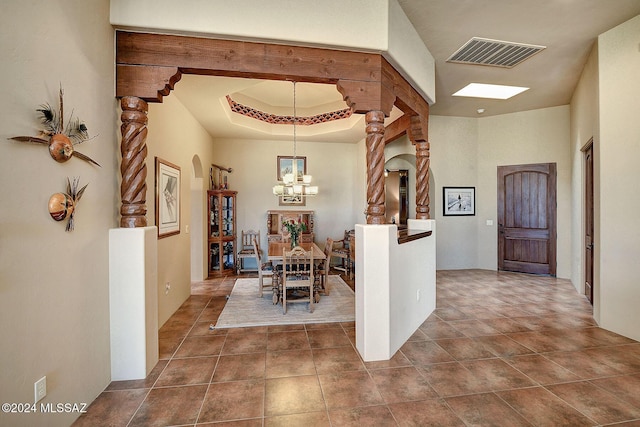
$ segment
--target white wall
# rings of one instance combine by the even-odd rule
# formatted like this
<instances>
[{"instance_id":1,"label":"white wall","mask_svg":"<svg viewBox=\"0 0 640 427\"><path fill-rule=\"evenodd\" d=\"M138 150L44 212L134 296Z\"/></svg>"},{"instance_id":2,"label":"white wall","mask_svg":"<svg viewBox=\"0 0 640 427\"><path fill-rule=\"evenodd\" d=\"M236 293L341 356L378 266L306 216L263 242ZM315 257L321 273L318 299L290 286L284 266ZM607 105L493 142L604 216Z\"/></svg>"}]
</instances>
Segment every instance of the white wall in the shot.
<instances>
[{"instance_id":1,"label":"white wall","mask_svg":"<svg viewBox=\"0 0 640 427\"><path fill-rule=\"evenodd\" d=\"M181 167L180 234L162 238L158 242L158 325L161 326L190 295L191 275L191 234L186 232L192 218L191 210L192 202L191 197L197 196L191 192L191 181L194 174L193 158L196 154L203 162L203 168L207 170L213 156L213 144L210 136L179 101L177 97L171 94L163 98L163 103L149 103L147 149L147 219L149 225L155 225L155 156ZM170 292L166 293L166 283L170 283ZM200 219L206 222L206 215L202 213ZM206 211L206 203L199 205ZM193 230L204 230L202 225ZM205 259L204 268L207 268Z\"/></svg>"},{"instance_id":2,"label":"white wall","mask_svg":"<svg viewBox=\"0 0 640 427\"><path fill-rule=\"evenodd\" d=\"M638 51L640 28L640 15L601 35L598 40L600 137L599 164L599 187L596 191L600 198L599 231L599 250L595 256L599 256L600 316L601 326L640 341L640 288L637 283L640 272L640 227L638 220L640 201L635 188L640 180L640 169L637 164L640 153L640 121L637 116L640 109L640 81L637 74L640 69L640 55Z\"/></svg>"},{"instance_id":3,"label":"white wall","mask_svg":"<svg viewBox=\"0 0 640 427\"><path fill-rule=\"evenodd\" d=\"M399 244L397 240L397 227L393 225L380 225L358 224L355 229L356 249L356 289L356 346L364 361L389 360L434 310L436 305L436 274L435 257L436 235L435 221L409 219L408 224L409 229L431 231L433 235L408 242Z\"/></svg>"},{"instance_id":4,"label":"white wall","mask_svg":"<svg viewBox=\"0 0 640 427\"><path fill-rule=\"evenodd\" d=\"M497 116L479 119L478 158L478 185L476 197L478 236L478 267L488 269L497 269L497 166L553 162L557 164L557 278L571 278L570 246L571 224L571 166L569 153L570 133L570 117L568 105ZM487 218L495 221L493 226L485 226Z\"/></svg>"},{"instance_id":5,"label":"white wall","mask_svg":"<svg viewBox=\"0 0 640 427\"><path fill-rule=\"evenodd\" d=\"M118 225L118 179L117 102L114 96L114 79L113 30L109 23L109 0L82 1L54 0L43 2L25 2L21 0L4 0L0 17L0 99L0 196L3 201L0 210L0 373L0 402L33 402L35 381L47 375L47 395L42 402L91 402L110 382L109 328L108 230ZM64 114L66 122L72 115L84 121L93 139L75 147L102 165L99 169L75 157L60 165L52 160L45 146L8 141L7 138L20 135L36 136L41 128L36 109L45 102L57 109L60 84L64 90ZM80 177L80 185L88 186L78 206L74 232L65 232L65 222L55 222L48 214L47 203L52 193L65 191L67 178ZM0 412L0 425L23 426L68 426L78 414L24 414L8 415Z\"/></svg>"},{"instance_id":6,"label":"white wall","mask_svg":"<svg viewBox=\"0 0 640 427\"><path fill-rule=\"evenodd\" d=\"M434 196L431 200L433 216L438 222L437 269L479 268L497 270L497 166L555 162L558 166L558 206L557 277L568 278L571 274L571 248L569 239L571 234L571 165L569 155L569 106L563 106L482 118L471 118L430 116L431 169L434 180ZM442 212L442 188L452 186L476 187L476 215L465 217L443 217ZM492 226L485 225L488 219L494 221Z\"/></svg>"},{"instance_id":7,"label":"white wall","mask_svg":"<svg viewBox=\"0 0 640 427\"><path fill-rule=\"evenodd\" d=\"M478 268L477 252L478 238L478 216L452 217L443 217L442 187L477 187L478 171L477 147L478 143L478 120L473 118L431 116L429 126L430 156L431 160L430 164L433 183L431 202L431 217L435 219L438 225L438 239L436 249L436 264L438 270L453 269ZM476 188L476 196L483 193L484 189Z\"/></svg>"},{"instance_id":8,"label":"white wall","mask_svg":"<svg viewBox=\"0 0 640 427\"><path fill-rule=\"evenodd\" d=\"M598 160L600 147L598 101L598 51L596 43L584 68L580 79L572 98L571 107L571 151L572 173L572 202L571 265L572 273L571 280L579 293L584 294L585 271L584 256L585 241L584 237L585 223L584 207L585 199L584 180L584 154L582 150L592 137L594 158ZM594 274L594 318L599 322L600 303L599 292L598 274ZM597 160L594 164L594 184L598 188L600 168ZM599 219L599 191L594 196L594 215ZM594 272L599 271L599 258L595 258ZM599 235L599 220L594 225L596 235Z\"/></svg>"}]
</instances>

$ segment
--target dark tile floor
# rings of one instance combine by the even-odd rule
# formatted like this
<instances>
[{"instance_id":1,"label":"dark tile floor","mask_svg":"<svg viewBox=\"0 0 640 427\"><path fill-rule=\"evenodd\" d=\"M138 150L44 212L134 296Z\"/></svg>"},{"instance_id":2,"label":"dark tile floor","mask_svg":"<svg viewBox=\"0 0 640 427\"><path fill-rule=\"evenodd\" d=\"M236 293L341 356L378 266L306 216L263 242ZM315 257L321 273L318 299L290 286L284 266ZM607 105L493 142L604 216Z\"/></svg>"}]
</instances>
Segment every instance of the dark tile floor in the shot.
<instances>
[{"instance_id":1,"label":"dark tile floor","mask_svg":"<svg viewBox=\"0 0 640 427\"><path fill-rule=\"evenodd\" d=\"M210 330L221 310L236 278L214 279L194 286L193 294L160 330L160 361L146 380L112 382L74 425L79 426L306 426L588 426L603 425L640 426L640 344L595 326L590 305L566 280L517 274L475 270L437 272L437 309L390 361L363 363L354 347L356 326L352 323Z\"/></svg>"}]
</instances>

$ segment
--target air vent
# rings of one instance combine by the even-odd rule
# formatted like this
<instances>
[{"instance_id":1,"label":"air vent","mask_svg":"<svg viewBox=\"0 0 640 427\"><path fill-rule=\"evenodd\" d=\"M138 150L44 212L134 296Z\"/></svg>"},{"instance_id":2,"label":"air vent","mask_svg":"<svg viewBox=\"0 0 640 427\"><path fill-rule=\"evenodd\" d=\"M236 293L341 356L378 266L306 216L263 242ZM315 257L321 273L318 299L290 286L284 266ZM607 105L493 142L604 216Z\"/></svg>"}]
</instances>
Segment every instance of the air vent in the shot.
<instances>
[{"instance_id":1,"label":"air vent","mask_svg":"<svg viewBox=\"0 0 640 427\"><path fill-rule=\"evenodd\" d=\"M532 45L510 42L479 38L474 37L454 53L446 62L450 62L511 68L527 59L546 48L545 46Z\"/></svg>"}]
</instances>

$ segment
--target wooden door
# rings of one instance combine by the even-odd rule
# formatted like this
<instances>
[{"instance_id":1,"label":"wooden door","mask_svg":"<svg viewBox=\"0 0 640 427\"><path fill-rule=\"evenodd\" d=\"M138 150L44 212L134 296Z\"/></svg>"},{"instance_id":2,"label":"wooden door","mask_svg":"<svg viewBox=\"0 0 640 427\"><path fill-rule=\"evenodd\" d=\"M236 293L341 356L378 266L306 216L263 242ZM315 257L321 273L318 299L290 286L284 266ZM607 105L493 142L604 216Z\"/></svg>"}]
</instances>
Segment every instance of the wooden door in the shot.
<instances>
[{"instance_id":1,"label":"wooden door","mask_svg":"<svg viewBox=\"0 0 640 427\"><path fill-rule=\"evenodd\" d=\"M594 244L593 240L594 224L594 205L593 154L593 145L591 140L584 151L585 167L585 258L585 286L584 293L593 305L593 284Z\"/></svg>"},{"instance_id":2,"label":"wooden door","mask_svg":"<svg viewBox=\"0 0 640 427\"><path fill-rule=\"evenodd\" d=\"M498 270L550 275L555 277L556 271L556 163L526 165L498 166Z\"/></svg>"}]
</instances>

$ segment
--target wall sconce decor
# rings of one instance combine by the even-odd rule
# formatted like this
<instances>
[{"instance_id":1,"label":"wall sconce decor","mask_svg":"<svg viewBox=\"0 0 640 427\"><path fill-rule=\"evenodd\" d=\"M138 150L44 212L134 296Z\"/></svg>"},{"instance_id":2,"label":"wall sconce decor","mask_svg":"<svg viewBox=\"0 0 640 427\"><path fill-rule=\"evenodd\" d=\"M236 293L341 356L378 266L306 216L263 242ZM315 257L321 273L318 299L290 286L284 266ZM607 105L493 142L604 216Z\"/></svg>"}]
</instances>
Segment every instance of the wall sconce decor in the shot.
<instances>
[{"instance_id":1,"label":"wall sconce decor","mask_svg":"<svg viewBox=\"0 0 640 427\"><path fill-rule=\"evenodd\" d=\"M101 166L97 162L86 156L74 150L74 146L89 139L88 131L85 124L78 118L71 117L66 126L64 126L63 103L63 91L61 86L59 94L59 109L56 113L48 103L40 106L36 111L40 113L40 118L44 128L38 137L24 136L17 136L8 139L24 142L27 142L48 145L51 157L58 162L65 162L74 156L93 164L97 166Z\"/></svg>"},{"instance_id":2,"label":"wall sconce decor","mask_svg":"<svg viewBox=\"0 0 640 427\"><path fill-rule=\"evenodd\" d=\"M48 209L51 216L55 221L61 221L68 219L66 227L66 231L74 231L74 216L77 205L85 190L88 184L87 184L78 190L79 178L74 178L72 183L67 177L67 193L55 193L49 198Z\"/></svg>"}]
</instances>

